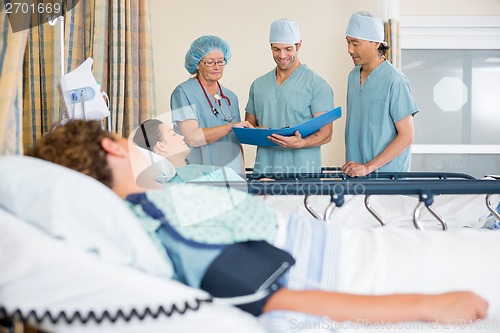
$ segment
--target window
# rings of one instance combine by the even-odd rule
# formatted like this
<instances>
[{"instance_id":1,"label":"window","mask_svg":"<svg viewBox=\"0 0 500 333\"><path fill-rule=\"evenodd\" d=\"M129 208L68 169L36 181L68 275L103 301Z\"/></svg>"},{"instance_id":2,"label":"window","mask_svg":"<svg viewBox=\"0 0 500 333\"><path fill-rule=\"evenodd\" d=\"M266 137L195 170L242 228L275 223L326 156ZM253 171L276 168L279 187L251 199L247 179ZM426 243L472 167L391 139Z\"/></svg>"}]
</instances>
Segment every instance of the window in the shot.
<instances>
[{"instance_id":1,"label":"window","mask_svg":"<svg viewBox=\"0 0 500 333\"><path fill-rule=\"evenodd\" d=\"M401 17L401 30L402 70L410 81L413 93L420 111L415 118L416 139L413 147L412 164L412 171L435 171L466 172L478 178L488 174L500 174L500 17Z\"/></svg>"}]
</instances>

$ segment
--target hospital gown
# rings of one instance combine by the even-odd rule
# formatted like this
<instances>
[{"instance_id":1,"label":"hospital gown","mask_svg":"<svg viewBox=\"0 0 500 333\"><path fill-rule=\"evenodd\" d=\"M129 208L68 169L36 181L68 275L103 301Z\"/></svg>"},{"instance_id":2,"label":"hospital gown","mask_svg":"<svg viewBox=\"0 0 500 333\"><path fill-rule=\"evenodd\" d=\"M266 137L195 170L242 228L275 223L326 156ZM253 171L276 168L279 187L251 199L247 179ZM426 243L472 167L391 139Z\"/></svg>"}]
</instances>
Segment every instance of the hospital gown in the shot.
<instances>
[{"instance_id":1,"label":"hospital gown","mask_svg":"<svg viewBox=\"0 0 500 333\"><path fill-rule=\"evenodd\" d=\"M163 211L168 221L183 238L206 244L228 244L250 240L264 240L286 250L296 258L297 262L283 279L283 284L289 288L299 290L314 289L321 285L333 290L335 283L335 277L339 250L335 248L339 245L337 226L328 226L322 221L297 215L279 215L262 199L238 190L189 184L177 184L169 186L163 190L150 191L145 195L147 200ZM274 311L261 316L262 323L274 332L289 331L290 319L298 322L319 323L325 318L286 311ZM188 267L193 271L186 274L191 286L199 288L203 273L214 258L207 250L207 255L200 255L187 259ZM127 200L130 206L150 235L158 241L165 240L158 236L157 230L161 227L161 222L147 214L141 206L131 202L144 200L144 198L137 199L132 194Z\"/></svg>"}]
</instances>

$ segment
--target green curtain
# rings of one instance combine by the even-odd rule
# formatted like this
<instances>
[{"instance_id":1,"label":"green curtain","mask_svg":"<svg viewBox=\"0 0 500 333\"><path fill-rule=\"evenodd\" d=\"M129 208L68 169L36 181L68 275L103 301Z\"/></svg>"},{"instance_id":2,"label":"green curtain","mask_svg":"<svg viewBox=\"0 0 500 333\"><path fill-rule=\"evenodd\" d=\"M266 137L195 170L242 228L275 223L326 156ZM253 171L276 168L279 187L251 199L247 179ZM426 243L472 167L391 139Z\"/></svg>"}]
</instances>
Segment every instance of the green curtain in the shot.
<instances>
[{"instance_id":1,"label":"green curtain","mask_svg":"<svg viewBox=\"0 0 500 333\"><path fill-rule=\"evenodd\" d=\"M22 132L21 121L22 99L22 75L23 55L25 50L27 31L21 31L14 33L11 28L9 23L7 14L5 10L5 6L0 5L0 103L0 155L22 154L22 146L21 142Z\"/></svg>"},{"instance_id":2,"label":"green curtain","mask_svg":"<svg viewBox=\"0 0 500 333\"><path fill-rule=\"evenodd\" d=\"M109 94L112 126L112 130L125 137L143 121L156 115L155 106L153 68L151 38L151 26L148 0L79 0L74 7L64 17L65 40L64 69L66 73L76 68L88 57L92 57L94 61L92 70L97 81L101 83L101 89ZM24 112L23 116L24 134L24 147L31 147L38 138L60 120L57 86L61 75L59 50L60 40L60 23L53 27L47 24L30 29L26 51L24 71Z\"/></svg>"}]
</instances>

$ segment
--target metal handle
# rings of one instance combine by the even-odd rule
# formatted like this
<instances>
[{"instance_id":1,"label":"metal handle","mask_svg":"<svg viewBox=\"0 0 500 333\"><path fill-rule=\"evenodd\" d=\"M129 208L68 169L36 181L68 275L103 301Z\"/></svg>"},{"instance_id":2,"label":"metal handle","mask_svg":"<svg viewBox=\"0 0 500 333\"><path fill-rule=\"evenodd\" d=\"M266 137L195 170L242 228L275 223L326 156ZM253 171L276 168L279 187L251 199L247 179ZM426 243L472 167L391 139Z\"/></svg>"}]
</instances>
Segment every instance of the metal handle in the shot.
<instances>
[{"instance_id":1,"label":"metal handle","mask_svg":"<svg viewBox=\"0 0 500 333\"><path fill-rule=\"evenodd\" d=\"M486 201L486 205L488 209L495 218L500 221L500 215L496 210L491 204L490 199L492 195L493 194L487 194L485 198Z\"/></svg>"},{"instance_id":2,"label":"metal handle","mask_svg":"<svg viewBox=\"0 0 500 333\"><path fill-rule=\"evenodd\" d=\"M304 200L304 205L306 209L313 217L317 219L321 219L320 215L311 207L308 201L310 196L311 195L305 195Z\"/></svg>"},{"instance_id":3,"label":"metal handle","mask_svg":"<svg viewBox=\"0 0 500 333\"><path fill-rule=\"evenodd\" d=\"M385 226L386 224L380 216L372 207L370 203L370 200L371 196L366 194L364 202L366 208L370 213L381 225L381 226Z\"/></svg>"},{"instance_id":4,"label":"metal handle","mask_svg":"<svg viewBox=\"0 0 500 333\"><path fill-rule=\"evenodd\" d=\"M415 228L419 229L420 230L425 231L425 230L422 226L419 219L422 208L425 207L441 225L443 230L447 230L448 228L446 222L429 206L431 205L427 205L424 201L427 200L427 195L423 194L420 201L414 211L413 216L413 221Z\"/></svg>"}]
</instances>

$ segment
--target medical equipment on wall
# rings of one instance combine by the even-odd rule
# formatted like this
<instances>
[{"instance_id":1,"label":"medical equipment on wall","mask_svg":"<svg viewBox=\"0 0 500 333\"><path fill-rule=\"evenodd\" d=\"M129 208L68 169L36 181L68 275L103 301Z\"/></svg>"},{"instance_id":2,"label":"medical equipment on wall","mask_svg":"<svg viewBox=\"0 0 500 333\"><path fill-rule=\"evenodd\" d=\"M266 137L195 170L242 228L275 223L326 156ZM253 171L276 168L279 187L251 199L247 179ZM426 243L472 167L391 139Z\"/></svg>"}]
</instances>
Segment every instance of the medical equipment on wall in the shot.
<instances>
[{"instance_id":1,"label":"medical equipment on wall","mask_svg":"<svg viewBox=\"0 0 500 333\"><path fill-rule=\"evenodd\" d=\"M108 131L111 131L111 118L109 108L109 97L105 92L101 92L100 87L97 83L91 69L93 62L93 58L88 58L78 67L65 75L64 70L64 16L59 16L49 20L50 26L55 26L58 21L60 24L60 41L61 79L58 88L61 101L61 121L72 119L95 120L101 121L105 118L109 117L107 123ZM108 106L104 101L106 97Z\"/></svg>"},{"instance_id":2,"label":"medical equipment on wall","mask_svg":"<svg viewBox=\"0 0 500 333\"><path fill-rule=\"evenodd\" d=\"M67 119L102 120L110 115L109 109L104 100L105 93L101 93L100 88L93 75L91 69L93 62L93 58L87 58L78 68L62 76L59 86L59 91L64 103L62 103L63 113Z\"/></svg>"}]
</instances>

